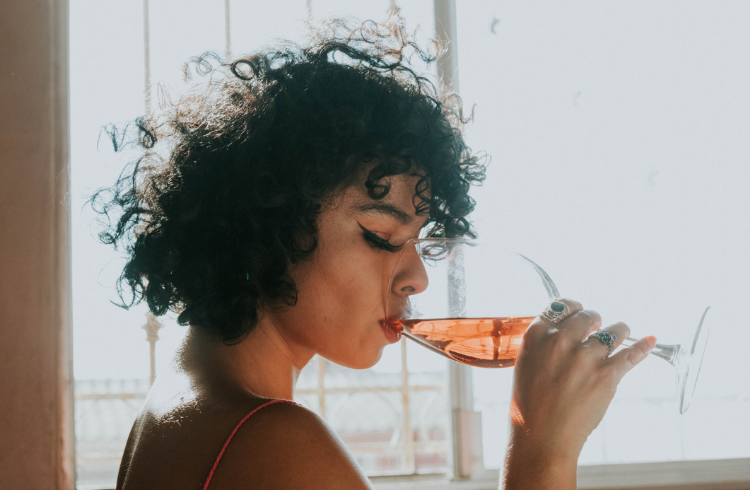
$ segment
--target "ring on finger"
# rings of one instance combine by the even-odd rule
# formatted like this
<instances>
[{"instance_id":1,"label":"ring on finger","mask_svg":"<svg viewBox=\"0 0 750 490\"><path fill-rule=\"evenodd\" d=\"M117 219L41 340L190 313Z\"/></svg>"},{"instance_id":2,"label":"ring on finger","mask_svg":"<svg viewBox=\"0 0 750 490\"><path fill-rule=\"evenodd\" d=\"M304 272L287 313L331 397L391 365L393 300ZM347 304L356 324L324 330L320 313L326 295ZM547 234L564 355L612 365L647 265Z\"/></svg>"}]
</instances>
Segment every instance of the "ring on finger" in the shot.
<instances>
[{"instance_id":1,"label":"ring on finger","mask_svg":"<svg viewBox=\"0 0 750 490\"><path fill-rule=\"evenodd\" d=\"M553 301L543 312L540 316L545 319L551 322L556 324L562 321L570 315L570 310L567 304L559 301Z\"/></svg>"},{"instance_id":2,"label":"ring on finger","mask_svg":"<svg viewBox=\"0 0 750 490\"><path fill-rule=\"evenodd\" d=\"M615 343L616 339L615 335L603 330L597 330L588 337L589 339L593 337L608 348L608 352L605 359L611 355L614 350Z\"/></svg>"}]
</instances>

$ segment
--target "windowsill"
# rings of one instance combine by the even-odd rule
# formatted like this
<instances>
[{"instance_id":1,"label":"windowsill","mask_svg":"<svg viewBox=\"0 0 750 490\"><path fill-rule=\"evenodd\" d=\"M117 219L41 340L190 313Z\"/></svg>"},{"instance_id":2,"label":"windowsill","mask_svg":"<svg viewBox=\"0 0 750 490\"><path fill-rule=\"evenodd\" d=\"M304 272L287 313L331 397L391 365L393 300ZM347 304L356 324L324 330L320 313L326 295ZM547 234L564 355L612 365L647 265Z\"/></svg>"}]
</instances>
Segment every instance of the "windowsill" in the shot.
<instances>
[{"instance_id":1,"label":"windowsill","mask_svg":"<svg viewBox=\"0 0 750 490\"><path fill-rule=\"evenodd\" d=\"M578 472L578 488L593 490L615 489L664 490L750 490L750 458L740 459L622 464L580 466ZM483 474L467 481L452 481L433 475L406 477L376 477L371 480L376 490L496 490L498 486L498 471L486 470Z\"/></svg>"},{"instance_id":2,"label":"windowsill","mask_svg":"<svg viewBox=\"0 0 750 490\"><path fill-rule=\"evenodd\" d=\"M578 467L578 488L593 490L618 489L663 490L750 490L750 458L740 459L624 464L596 465ZM374 477L371 480L376 490L498 490L498 470L488 470L474 479L462 481L450 481L439 475L429 475ZM109 486L81 485L76 490L114 490Z\"/></svg>"}]
</instances>

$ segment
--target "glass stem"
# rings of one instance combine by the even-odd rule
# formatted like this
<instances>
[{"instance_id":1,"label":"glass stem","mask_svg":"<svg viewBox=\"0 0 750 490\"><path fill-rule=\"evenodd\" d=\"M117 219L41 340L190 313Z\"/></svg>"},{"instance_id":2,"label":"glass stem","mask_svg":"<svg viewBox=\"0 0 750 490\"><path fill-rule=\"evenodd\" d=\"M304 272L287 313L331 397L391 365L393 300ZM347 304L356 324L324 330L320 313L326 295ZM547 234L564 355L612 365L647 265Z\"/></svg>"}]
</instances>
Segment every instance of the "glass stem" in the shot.
<instances>
[{"instance_id":1,"label":"glass stem","mask_svg":"<svg viewBox=\"0 0 750 490\"><path fill-rule=\"evenodd\" d=\"M680 345L669 345L656 343L655 348L649 353L655 356L665 360L671 364L675 365L676 358L679 351ZM627 340L624 340L622 345L628 347L639 340L628 336Z\"/></svg>"}]
</instances>

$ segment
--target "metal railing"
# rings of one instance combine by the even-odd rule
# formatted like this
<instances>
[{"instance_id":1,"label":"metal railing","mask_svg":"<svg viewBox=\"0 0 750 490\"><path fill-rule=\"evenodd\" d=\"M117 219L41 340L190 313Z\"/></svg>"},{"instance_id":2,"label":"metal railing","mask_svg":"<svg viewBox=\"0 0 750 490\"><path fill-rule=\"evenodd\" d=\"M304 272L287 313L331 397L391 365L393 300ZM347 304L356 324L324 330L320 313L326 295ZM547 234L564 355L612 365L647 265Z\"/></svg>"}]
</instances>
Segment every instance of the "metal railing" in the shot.
<instances>
[{"instance_id":1,"label":"metal railing","mask_svg":"<svg viewBox=\"0 0 750 490\"><path fill-rule=\"evenodd\" d=\"M338 433L369 475L417 473L419 459L432 461L427 470L440 471L440 466L447 465L448 444L446 428L437 422L415 428L409 412L426 412L447 393L445 382L410 386L404 384L397 386L390 385L319 387L299 389L296 394L302 404L317 412L326 407L325 400L335 396L339 398L336 407L328 406L327 421L333 426L341 425L341 408L355 397L362 394L383 395L397 395L404 405L392 406L385 402L382 406L390 406L393 412L382 418L401 422L384 429L381 424L370 428L364 419L360 430L345 429ZM90 467L119 463L130 429L146 398L150 380L109 380L80 380L76 382L76 403L77 465L82 476L95 469ZM414 394L433 394L424 398L422 406L412 407ZM343 425L356 426L358 421L348 420ZM311 396L318 402L305 403L305 398ZM374 414L362 414L366 420L372 418ZM320 359L317 365L324 366L326 361ZM395 411L402 411L399 418Z\"/></svg>"},{"instance_id":2,"label":"metal railing","mask_svg":"<svg viewBox=\"0 0 750 490\"><path fill-rule=\"evenodd\" d=\"M447 408L449 404L446 373L420 373L420 382L414 383L407 369L407 347L403 339L400 349L401 373L347 370L316 356L300 378L295 395L297 401L320 415L336 430L369 475L413 474L423 472L447 472L449 459L449 433ZM108 473L115 475L132 424L143 406L149 389L156 377L156 345L162 325L150 312L143 326L150 354L150 379L76 380L75 391L77 451L76 458L81 483L89 483L86 478L102 478ZM363 402L357 398L363 396L375 397L377 404L371 401L365 404L373 413L362 413L361 409L347 412L346 406Z\"/></svg>"}]
</instances>

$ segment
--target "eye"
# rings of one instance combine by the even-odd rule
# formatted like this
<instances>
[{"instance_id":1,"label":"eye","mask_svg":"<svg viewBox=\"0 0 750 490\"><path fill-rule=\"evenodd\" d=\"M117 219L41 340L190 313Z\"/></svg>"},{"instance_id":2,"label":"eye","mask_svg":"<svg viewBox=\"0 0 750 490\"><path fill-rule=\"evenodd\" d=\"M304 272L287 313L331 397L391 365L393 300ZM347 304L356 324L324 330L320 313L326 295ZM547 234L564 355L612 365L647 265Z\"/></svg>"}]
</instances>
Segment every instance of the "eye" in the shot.
<instances>
[{"instance_id":1,"label":"eye","mask_svg":"<svg viewBox=\"0 0 750 490\"><path fill-rule=\"evenodd\" d=\"M386 240L380 237L375 233L365 228L360 224L358 223L359 227L363 230L363 235L366 241L368 241L372 246L394 253L399 251L402 249L402 245L393 245Z\"/></svg>"}]
</instances>

